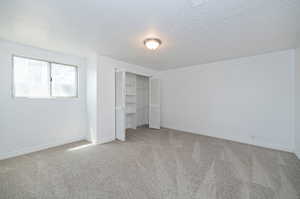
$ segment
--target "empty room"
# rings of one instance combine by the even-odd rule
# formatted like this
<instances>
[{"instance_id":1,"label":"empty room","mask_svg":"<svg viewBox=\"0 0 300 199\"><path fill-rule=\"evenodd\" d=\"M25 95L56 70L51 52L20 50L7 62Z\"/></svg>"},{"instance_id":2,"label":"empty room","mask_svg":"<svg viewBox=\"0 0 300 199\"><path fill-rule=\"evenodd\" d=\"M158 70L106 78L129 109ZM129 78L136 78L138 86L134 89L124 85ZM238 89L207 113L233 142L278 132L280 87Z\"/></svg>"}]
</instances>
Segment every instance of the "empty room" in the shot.
<instances>
[{"instance_id":1,"label":"empty room","mask_svg":"<svg viewBox=\"0 0 300 199\"><path fill-rule=\"evenodd\" d=\"M0 199L300 199L300 0L137 0L0 0Z\"/></svg>"}]
</instances>

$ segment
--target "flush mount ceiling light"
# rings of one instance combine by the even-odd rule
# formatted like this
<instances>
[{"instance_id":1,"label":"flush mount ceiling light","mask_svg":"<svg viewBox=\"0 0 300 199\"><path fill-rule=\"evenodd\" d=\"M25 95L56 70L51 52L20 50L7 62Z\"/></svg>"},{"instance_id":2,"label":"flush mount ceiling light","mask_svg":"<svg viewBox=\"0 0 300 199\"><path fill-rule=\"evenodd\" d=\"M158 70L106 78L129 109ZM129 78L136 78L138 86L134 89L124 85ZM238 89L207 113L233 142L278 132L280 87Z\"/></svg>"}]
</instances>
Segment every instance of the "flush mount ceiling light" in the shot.
<instances>
[{"instance_id":1,"label":"flush mount ceiling light","mask_svg":"<svg viewBox=\"0 0 300 199\"><path fill-rule=\"evenodd\" d=\"M162 43L160 39L154 38L149 38L144 40L144 45L150 50L156 50L161 44Z\"/></svg>"}]
</instances>

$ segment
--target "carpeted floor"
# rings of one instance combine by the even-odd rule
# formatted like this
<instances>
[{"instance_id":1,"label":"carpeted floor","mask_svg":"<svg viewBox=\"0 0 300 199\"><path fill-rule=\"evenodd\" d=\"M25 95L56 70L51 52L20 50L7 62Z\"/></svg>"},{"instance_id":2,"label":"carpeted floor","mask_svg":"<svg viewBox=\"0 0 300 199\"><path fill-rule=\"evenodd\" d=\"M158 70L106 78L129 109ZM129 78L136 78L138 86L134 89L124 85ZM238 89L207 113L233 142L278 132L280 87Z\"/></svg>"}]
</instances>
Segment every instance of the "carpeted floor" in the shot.
<instances>
[{"instance_id":1,"label":"carpeted floor","mask_svg":"<svg viewBox=\"0 0 300 199\"><path fill-rule=\"evenodd\" d=\"M136 130L128 130L127 135L127 141L100 145L92 145L84 141L66 145L6 160L0 161L0 199L29 199L33 198L42 199L113 199L117 198L128 199L160 199L188 199L192 198L211 199L300 199L300 161L293 154L256 147L203 136L195 135L167 129L153 130L141 128Z\"/></svg>"}]
</instances>

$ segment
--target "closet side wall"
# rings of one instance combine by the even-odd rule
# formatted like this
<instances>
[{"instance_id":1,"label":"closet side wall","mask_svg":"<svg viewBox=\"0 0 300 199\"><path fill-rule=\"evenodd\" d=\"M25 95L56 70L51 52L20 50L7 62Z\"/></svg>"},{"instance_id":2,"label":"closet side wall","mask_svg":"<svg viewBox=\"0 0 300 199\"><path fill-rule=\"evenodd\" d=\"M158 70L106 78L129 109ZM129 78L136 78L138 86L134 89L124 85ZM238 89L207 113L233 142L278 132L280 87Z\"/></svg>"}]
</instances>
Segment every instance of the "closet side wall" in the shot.
<instances>
[{"instance_id":1,"label":"closet side wall","mask_svg":"<svg viewBox=\"0 0 300 199\"><path fill-rule=\"evenodd\" d=\"M149 125L149 78L144 76L137 75L136 78L137 99L136 97L137 103L136 105L137 109L137 126Z\"/></svg>"}]
</instances>

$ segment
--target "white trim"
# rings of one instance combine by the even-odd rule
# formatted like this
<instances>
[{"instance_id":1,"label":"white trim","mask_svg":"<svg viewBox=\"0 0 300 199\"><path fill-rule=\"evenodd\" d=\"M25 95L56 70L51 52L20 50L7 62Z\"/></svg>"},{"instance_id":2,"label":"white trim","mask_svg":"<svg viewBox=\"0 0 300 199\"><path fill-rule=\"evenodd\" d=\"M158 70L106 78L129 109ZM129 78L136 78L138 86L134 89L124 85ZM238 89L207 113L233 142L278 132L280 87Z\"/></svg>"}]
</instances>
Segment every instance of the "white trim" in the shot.
<instances>
[{"instance_id":1,"label":"white trim","mask_svg":"<svg viewBox=\"0 0 300 199\"><path fill-rule=\"evenodd\" d=\"M17 150L11 151L4 153L0 154L0 160L6 159L14 157L31 153L43 150L50 148L55 147L62 145L68 144L74 142L75 142L83 140L87 140L86 136L81 136L79 137L78 137L70 139L66 139L62 141L55 142L41 145L31 147L27 147Z\"/></svg>"},{"instance_id":2,"label":"white trim","mask_svg":"<svg viewBox=\"0 0 300 199\"><path fill-rule=\"evenodd\" d=\"M115 140L116 139L115 136L110 137L102 138L98 141L97 140L97 144L103 144L111 142Z\"/></svg>"}]
</instances>

